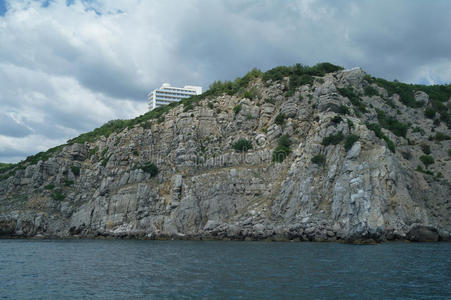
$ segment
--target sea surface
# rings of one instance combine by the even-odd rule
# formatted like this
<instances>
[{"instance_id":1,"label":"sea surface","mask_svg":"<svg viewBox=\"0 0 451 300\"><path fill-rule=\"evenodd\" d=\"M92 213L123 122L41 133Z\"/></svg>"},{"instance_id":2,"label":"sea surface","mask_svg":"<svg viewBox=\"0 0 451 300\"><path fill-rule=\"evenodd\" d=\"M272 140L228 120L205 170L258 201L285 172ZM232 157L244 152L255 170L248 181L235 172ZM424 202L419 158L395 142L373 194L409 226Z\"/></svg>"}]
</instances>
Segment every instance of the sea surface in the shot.
<instances>
[{"instance_id":1,"label":"sea surface","mask_svg":"<svg viewBox=\"0 0 451 300\"><path fill-rule=\"evenodd\" d=\"M0 239L0 299L69 299L73 298L106 299L275 299L451 299L451 243L387 243L376 245L353 245L337 243L305 243L193 241L82 240L40 240Z\"/></svg>"}]
</instances>

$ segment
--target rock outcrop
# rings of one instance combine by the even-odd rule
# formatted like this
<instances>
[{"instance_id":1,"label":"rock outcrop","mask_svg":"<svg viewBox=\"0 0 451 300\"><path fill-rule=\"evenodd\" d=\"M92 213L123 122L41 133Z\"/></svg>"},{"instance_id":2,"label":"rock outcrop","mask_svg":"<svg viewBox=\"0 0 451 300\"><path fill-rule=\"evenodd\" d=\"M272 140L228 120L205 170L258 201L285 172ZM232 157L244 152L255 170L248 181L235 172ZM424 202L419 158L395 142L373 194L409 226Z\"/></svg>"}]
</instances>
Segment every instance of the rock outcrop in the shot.
<instances>
[{"instance_id":1,"label":"rock outcrop","mask_svg":"<svg viewBox=\"0 0 451 300\"><path fill-rule=\"evenodd\" d=\"M415 99L425 105L414 109L404 105L397 94L389 95L385 89L370 81L361 68L325 74L288 92L289 78L278 81L255 79L246 86L254 95L225 95L202 99L196 106L178 105L159 118L147 121L89 142L68 145L37 162L25 163L3 174L0 184L0 236L96 237L101 236L146 238L311 240L320 241L374 241L404 239L415 241L450 240L451 224L451 161L449 155L450 139L431 140L427 138L439 132L449 135L449 127L422 116L431 96L422 91L415 91ZM406 135L397 135L383 126L379 133L368 124L377 123L381 113L410 125ZM282 136L288 137L291 143L286 158L273 162L273 152ZM238 153L233 146L239 139L246 139L253 147ZM354 99L340 91L351 88L362 102L357 107ZM435 163L423 165L421 157L426 148ZM156 175L143 166L154 163L159 170ZM368 86L377 91L377 95L365 95ZM347 141L350 135L359 136L353 143ZM328 143L326 139L334 136L339 140Z\"/></svg>"}]
</instances>

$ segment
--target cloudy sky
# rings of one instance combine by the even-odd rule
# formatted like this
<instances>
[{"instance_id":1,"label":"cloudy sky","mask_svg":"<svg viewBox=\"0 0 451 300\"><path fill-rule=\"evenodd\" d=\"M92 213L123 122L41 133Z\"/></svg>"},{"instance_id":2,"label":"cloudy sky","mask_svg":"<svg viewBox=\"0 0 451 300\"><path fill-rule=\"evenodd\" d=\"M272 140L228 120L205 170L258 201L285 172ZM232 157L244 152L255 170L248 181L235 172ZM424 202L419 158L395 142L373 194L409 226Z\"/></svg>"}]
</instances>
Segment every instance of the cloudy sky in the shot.
<instances>
[{"instance_id":1,"label":"cloudy sky","mask_svg":"<svg viewBox=\"0 0 451 300\"><path fill-rule=\"evenodd\" d=\"M111 119L135 117L147 111L146 94L163 83L201 85L205 88L214 80L233 79L244 74L254 67L264 70L280 65L291 65L297 63L312 65L319 62L328 61L348 68L358 66L375 76L409 82L430 84L451 82L451 1L441 0L356 1L288 0L271 1L261 0L237 1L201 0L173 0L38 1L0 0L0 162L17 162L27 156L65 142L83 132L89 131Z\"/></svg>"}]
</instances>

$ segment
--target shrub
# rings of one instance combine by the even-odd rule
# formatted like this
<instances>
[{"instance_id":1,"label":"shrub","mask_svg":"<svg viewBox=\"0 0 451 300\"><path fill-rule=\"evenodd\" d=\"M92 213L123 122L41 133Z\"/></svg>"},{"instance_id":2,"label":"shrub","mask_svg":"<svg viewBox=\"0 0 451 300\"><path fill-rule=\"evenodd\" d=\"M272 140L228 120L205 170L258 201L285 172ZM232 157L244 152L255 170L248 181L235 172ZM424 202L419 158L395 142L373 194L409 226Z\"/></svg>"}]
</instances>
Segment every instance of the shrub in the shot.
<instances>
[{"instance_id":1,"label":"shrub","mask_svg":"<svg viewBox=\"0 0 451 300\"><path fill-rule=\"evenodd\" d=\"M441 132L439 132L437 131L435 136L434 137L435 140L438 141L442 141L451 139L451 137Z\"/></svg>"},{"instance_id":2,"label":"shrub","mask_svg":"<svg viewBox=\"0 0 451 300\"><path fill-rule=\"evenodd\" d=\"M72 186L74 183L74 181L72 180L65 179L64 181L64 185L67 186Z\"/></svg>"},{"instance_id":3,"label":"shrub","mask_svg":"<svg viewBox=\"0 0 451 300\"><path fill-rule=\"evenodd\" d=\"M435 163L434 162L434 160L432 156L426 155L422 155L421 157L420 155L420 160L422 161L426 168L431 164Z\"/></svg>"},{"instance_id":4,"label":"shrub","mask_svg":"<svg viewBox=\"0 0 451 300\"><path fill-rule=\"evenodd\" d=\"M64 200L65 196L60 190L56 190L52 195L53 200L60 201Z\"/></svg>"},{"instance_id":5,"label":"shrub","mask_svg":"<svg viewBox=\"0 0 451 300\"><path fill-rule=\"evenodd\" d=\"M312 162L313 163L319 165L324 165L324 164L326 160L326 156L322 154L318 154L318 155L313 156L311 160Z\"/></svg>"},{"instance_id":6,"label":"shrub","mask_svg":"<svg viewBox=\"0 0 451 300\"><path fill-rule=\"evenodd\" d=\"M287 98L290 97L294 96L295 92L295 90L293 89L291 89L287 91L285 95Z\"/></svg>"},{"instance_id":7,"label":"shrub","mask_svg":"<svg viewBox=\"0 0 451 300\"><path fill-rule=\"evenodd\" d=\"M342 132L340 132L336 134L332 134L328 136L323 138L322 143L325 147L326 146L333 144L331 145L336 145L341 142L344 138L344 136Z\"/></svg>"},{"instance_id":8,"label":"shrub","mask_svg":"<svg viewBox=\"0 0 451 300\"><path fill-rule=\"evenodd\" d=\"M272 157L272 161L275 162L282 162L289 154L291 152L289 148L282 146L278 145L273 152Z\"/></svg>"},{"instance_id":9,"label":"shrub","mask_svg":"<svg viewBox=\"0 0 451 300\"><path fill-rule=\"evenodd\" d=\"M272 98L268 98L263 101L266 103L275 104L276 101Z\"/></svg>"},{"instance_id":10,"label":"shrub","mask_svg":"<svg viewBox=\"0 0 451 300\"><path fill-rule=\"evenodd\" d=\"M422 151L426 154L431 154L431 150L429 145L427 144L422 144L421 147Z\"/></svg>"},{"instance_id":11,"label":"shrub","mask_svg":"<svg viewBox=\"0 0 451 300\"><path fill-rule=\"evenodd\" d=\"M158 174L159 170L157 166L153 163L151 162L147 162L145 163L139 167L142 170L146 173L150 174L151 178L152 177Z\"/></svg>"},{"instance_id":12,"label":"shrub","mask_svg":"<svg viewBox=\"0 0 451 300\"><path fill-rule=\"evenodd\" d=\"M371 86L366 86L364 90L364 94L367 96L375 96L379 95L376 89Z\"/></svg>"},{"instance_id":13,"label":"shrub","mask_svg":"<svg viewBox=\"0 0 451 300\"><path fill-rule=\"evenodd\" d=\"M430 175L434 175L433 174L432 172L428 170L424 170L419 164L415 170L416 170L416 171Z\"/></svg>"},{"instance_id":14,"label":"shrub","mask_svg":"<svg viewBox=\"0 0 451 300\"><path fill-rule=\"evenodd\" d=\"M278 143L279 146L283 146L288 148L290 147L292 143L288 135L284 135L279 138Z\"/></svg>"},{"instance_id":15,"label":"shrub","mask_svg":"<svg viewBox=\"0 0 451 300\"><path fill-rule=\"evenodd\" d=\"M285 115L284 113L279 113L276 117L275 119L275 123L279 125L283 125L285 121L286 116Z\"/></svg>"},{"instance_id":16,"label":"shrub","mask_svg":"<svg viewBox=\"0 0 451 300\"><path fill-rule=\"evenodd\" d=\"M425 133L425 132L422 128L418 127L414 127L412 131L414 133L419 132L417 133L421 133L423 136Z\"/></svg>"},{"instance_id":17,"label":"shrub","mask_svg":"<svg viewBox=\"0 0 451 300\"><path fill-rule=\"evenodd\" d=\"M363 113L366 113L367 111L365 104L362 101L358 95L357 95L352 87L345 87L343 88L338 88L338 90L342 96L347 97L353 105L357 110Z\"/></svg>"},{"instance_id":18,"label":"shrub","mask_svg":"<svg viewBox=\"0 0 451 300\"><path fill-rule=\"evenodd\" d=\"M386 144L390 151L394 153L395 151L395 146L393 142L382 132L381 127L380 125L376 123L372 123L372 124L367 123L367 128L373 131L378 138L382 138L386 143Z\"/></svg>"},{"instance_id":19,"label":"shrub","mask_svg":"<svg viewBox=\"0 0 451 300\"><path fill-rule=\"evenodd\" d=\"M192 110L194 108L192 104L190 103L186 105L184 105L184 107L183 111L186 112Z\"/></svg>"},{"instance_id":20,"label":"shrub","mask_svg":"<svg viewBox=\"0 0 451 300\"><path fill-rule=\"evenodd\" d=\"M357 142L359 140L359 136L354 134L351 134L346 137L344 146L346 151L349 151L347 150L351 149L355 142Z\"/></svg>"},{"instance_id":21,"label":"shrub","mask_svg":"<svg viewBox=\"0 0 451 300\"><path fill-rule=\"evenodd\" d=\"M344 105L340 105L339 110L338 108L338 113L343 115L348 114L349 114L349 109L348 107Z\"/></svg>"},{"instance_id":22,"label":"shrub","mask_svg":"<svg viewBox=\"0 0 451 300\"><path fill-rule=\"evenodd\" d=\"M410 151L402 151L401 154L402 155L404 159L410 160L412 156L412 155Z\"/></svg>"},{"instance_id":23,"label":"shrub","mask_svg":"<svg viewBox=\"0 0 451 300\"><path fill-rule=\"evenodd\" d=\"M89 156L92 156L96 154L99 148L98 147L97 145L95 148L94 148L89 151Z\"/></svg>"},{"instance_id":24,"label":"shrub","mask_svg":"<svg viewBox=\"0 0 451 300\"><path fill-rule=\"evenodd\" d=\"M211 109L215 108L214 107L214 104L212 102L208 102L207 106Z\"/></svg>"},{"instance_id":25,"label":"shrub","mask_svg":"<svg viewBox=\"0 0 451 300\"><path fill-rule=\"evenodd\" d=\"M330 123L333 124L338 124L344 120L339 116L335 116L332 118Z\"/></svg>"},{"instance_id":26,"label":"shrub","mask_svg":"<svg viewBox=\"0 0 451 300\"><path fill-rule=\"evenodd\" d=\"M44 189L49 190L53 190L55 187L55 185L53 184L49 184L45 186L44 185Z\"/></svg>"},{"instance_id":27,"label":"shrub","mask_svg":"<svg viewBox=\"0 0 451 300\"><path fill-rule=\"evenodd\" d=\"M252 91L246 90L243 94L244 99L245 98L252 99L255 97L255 93Z\"/></svg>"},{"instance_id":28,"label":"shrub","mask_svg":"<svg viewBox=\"0 0 451 300\"><path fill-rule=\"evenodd\" d=\"M233 110L235 114L235 115L239 113L240 112L242 108L241 104L236 105L233 109Z\"/></svg>"},{"instance_id":29,"label":"shrub","mask_svg":"<svg viewBox=\"0 0 451 300\"><path fill-rule=\"evenodd\" d=\"M237 152L246 152L250 149L252 149L252 143L245 139L240 139L235 143L232 145L233 149Z\"/></svg>"},{"instance_id":30,"label":"shrub","mask_svg":"<svg viewBox=\"0 0 451 300\"><path fill-rule=\"evenodd\" d=\"M290 147L292 142L291 141L287 135L284 135L280 137L278 141L278 145L273 152L272 157L272 161L275 162L282 162L291 152Z\"/></svg>"},{"instance_id":31,"label":"shrub","mask_svg":"<svg viewBox=\"0 0 451 300\"><path fill-rule=\"evenodd\" d=\"M71 170L72 172L75 176L79 176L80 174L80 167L78 166L71 166Z\"/></svg>"},{"instance_id":32,"label":"shrub","mask_svg":"<svg viewBox=\"0 0 451 300\"><path fill-rule=\"evenodd\" d=\"M384 112L380 111L377 111L378 115L379 124L382 125L380 126L389 130L398 136L406 137L406 136L409 126L391 117L386 116Z\"/></svg>"},{"instance_id":33,"label":"shrub","mask_svg":"<svg viewBox=\"0 0 451 300\"><path fill-rule=\"evenodd\" d=\"M426 117L432 119L435 117L435 113L434 109L430 108L432 107L427 107L424 114L425 114Z\"/></svg>"}]
</instances>

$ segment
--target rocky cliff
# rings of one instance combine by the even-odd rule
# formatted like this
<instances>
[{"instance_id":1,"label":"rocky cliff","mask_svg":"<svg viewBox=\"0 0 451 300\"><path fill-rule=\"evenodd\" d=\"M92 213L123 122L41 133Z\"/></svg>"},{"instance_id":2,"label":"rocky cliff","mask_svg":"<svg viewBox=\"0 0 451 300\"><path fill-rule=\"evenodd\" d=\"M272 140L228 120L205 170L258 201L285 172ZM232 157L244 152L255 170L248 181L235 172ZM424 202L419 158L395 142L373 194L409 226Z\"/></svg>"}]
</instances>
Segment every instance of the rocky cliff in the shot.
<instances>
[{"instance_id":1,"label":"rocky cliff","mask_svg":"<svg viewBox=\"0 0 451 300\"><path fill-rule=\"evenodd\" d=\"M0 236L99 236L157 238L273 239L370 241L393 240L450 240L451 224L450 178L451 174L449 115L451 96L449 85L433 89L378 80L365 74L361 69L343 70L339 68L316 73L304 68L296 74L296 67L280 67L264 73L254 71L232 83L214 83L209 93L150 113L117 127L114 122L107 124L111 130L105 134L99 129L2 171L0 182ZM443 110L437 115L437 105Z\"/></svg>"}]
</instances>

